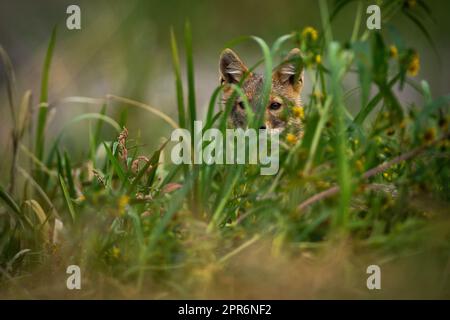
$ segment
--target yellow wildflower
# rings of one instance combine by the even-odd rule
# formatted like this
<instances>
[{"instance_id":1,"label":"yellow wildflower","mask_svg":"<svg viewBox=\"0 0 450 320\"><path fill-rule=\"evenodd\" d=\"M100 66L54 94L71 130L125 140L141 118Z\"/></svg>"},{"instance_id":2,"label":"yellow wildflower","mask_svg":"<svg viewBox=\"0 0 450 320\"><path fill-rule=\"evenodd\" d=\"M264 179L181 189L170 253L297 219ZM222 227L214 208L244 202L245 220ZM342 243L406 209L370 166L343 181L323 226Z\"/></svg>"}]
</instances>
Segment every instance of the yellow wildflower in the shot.
<instances>
[{"instance_id":1,"label":"yellow wildflower","mask_svg":"<svg viewBox=\"0 0 450 320\"><path fill-rule=\"evenodd\" d=\"M413 77L417 76L418 73L420 68L420 62L419 55L416 53L414 53L409 62L408 69L408 74Z\"/></svg>"},{"instance_id":2,"label":"yellow wildflower","mask_svg":"<svg viewBox=\"0 0 450 320\"><path fill-rule=\"evenodd\" d=\"M121 253L119 248L117 246L113 246L112 250L111 251L111 255L115 258L119 258L120 254Z\"/></svg>"},{"instance_id":3,"label":"yellow wildflower","mask_svg":"<svg viewBox=\"0 0 450 320\"><path fill-rule=\"evenodd\" d=\"M403 119L400 124L399 127L401 129L405 129L407 125L407 120L405 119Z\"/></svg>"},{"instance_id":4,"label":"yellow wildflower","mask_svg":"<svg viewBox=\"0 0 450 320\"><path fill-rule=\"evenodd\" d=\"M297 138L294 134L290 133L288 133L286 137L286 141L291 144L295 144L297 142Z\"/></svg>"},{"instance_id":5,"label":"yellow wildflower","mask_svg":"<svg viewBox=\"0 0 450 320\"><path fill-rule=\"evenodd\" d=\"M329 182L328 181L324 181L320 180L316 182L317 187L320 189L327 189L331 186Z\"/></svg>"},{"instance_id":6,"label":"yellow wildflower","mask_svg":"<svg viewBox=\"0 0 450 320\"><path fill-rule=\"evenodd\" d=\"M123 195L119 198L118 202L119 214L123 215L125 213L125 209L126 207L129 203L129 196L125 195Z\"/></svg>"},{"instance_id":7,"label":"yellow wildflower","mask_svg":"<svg viewBox=\"0 0 450 320\"><path fill-rule=\"evenodd\" d=\"M395 59L396 58L398 57L398 50L396 46L395 45L391 45L389 49L389 53L390 57Z\"/></svg>"},{"instance_id":8,"label":"yellow wildflower","mask_svg":"<svg viewBox=\"0 0 450 320\"><path fill-rule=\"evenodd\" d=\"M357 161L356 159L355 165L357 169L359 172L363 172L364 168L364 164L362 160L358 159Z\"/></svg>"},{"instance_id":9,"label":"yellow wildflower","mask_svg":"<svg viewBox=\"0 0 450 320\"><path fill-rule=\"evenodd\" d=\"M318 38L318 34L317 30L312 27L307 27L303 29L302 34L303 39L311 39L312 41L316 41Z\"/></svg>"},{"instance_id":10,"label":"yellow wildflower","mask_svg":"<svg viewBox=\"0 0 450 320\"><path fill-rule=\"evenodd\" d=\"M321 64L322 59L321 61L321 54L320 56L319 54L315 56L315 63L317 64Z\"/></svg>"},{"instance_id":11,"label":"yellow wildflower","mask_svg":"<svg viewBox=\"0 0 450 320\"><path fill-rule=\"evenodd\" d=\"M317 101L322 101L324 97L323 97L322 93L318 90L315 90L312 94L312 95L316 100Z\"/></svg>"},{"instance_id":12,"label":"yellow wildflower","mask_svg":"<svg viewBox=\"0 0 450 320\"><path fill-rule=\"evenodd\" d=\"M304 119L304 111L303 107L298 106L294 106L292 110L294 117L302 119Z\"/></svg>"},{"instance_id":13,"label":"yellow wildflower","mask_svg":"<svg viewBox=\"0 0 450 320\"><path fill-rule=\"evenodd\" d=\"M374 138L377 145L380 145L383 141L381 137L379 136L377 136Z\"/></svg>"}]
</instances>

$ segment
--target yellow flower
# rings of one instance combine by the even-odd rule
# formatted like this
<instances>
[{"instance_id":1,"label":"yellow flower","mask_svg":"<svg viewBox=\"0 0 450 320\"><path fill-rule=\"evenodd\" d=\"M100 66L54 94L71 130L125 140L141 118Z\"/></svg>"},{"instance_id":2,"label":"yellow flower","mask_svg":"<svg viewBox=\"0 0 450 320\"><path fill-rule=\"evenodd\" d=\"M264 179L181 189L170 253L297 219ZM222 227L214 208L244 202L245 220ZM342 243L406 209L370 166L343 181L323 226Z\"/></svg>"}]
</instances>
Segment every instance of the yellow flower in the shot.
<instances>
[{"instance_id":1,"label":"yellow flower","mask_svg":"<svg viewBox=\"0 0 450 320\"><path fill-rule=\"evenodd\" d=\"M357 169L359 172L363 172L364 168L364 164L362 160L358 159L359 160L356 160L355 164Z\"/></svg>"},{"instance_id":2,"label":"yellow flower","mask_svg":"<svg viewBox=\"0 0 450 320\"><path fill-rule=\"evenodd\" d=\"M401 129L405 129L407 124L407 120L405 119L403 119L400 124L399 127Z\"/></svg>"},{"instance_id":3,"label":"yellow flower","mask_svg":"<svg viewBox=\"0 0 450 320\"><path fill-rule=\"evenodd\" d=\"M324 181L320 180L316 182L317 187L320 189L326 189L330 187L330 183L328 181Z\"/></svg>"},{"instance_id":4,"label":"yellow flower","mask_svg":"<svg viewBox=\"0 0 450 320\"><path fill-rule=\"evenodd\" d=\"M125 209L126 207L129 203L129 196L125 195L123 195L119 198L118 202L119 214L123 215L125 213Z\"/></svg>"},{"instance_id":5,"label":"yellow flower","mask_svg":"<svg viewBox=\"0 0 450 320\"><path fill-rule=\"evenodd\" d=\"M376 143L379 145L383 142L382 138L379 136L377 136L374 138Z\"/></svg>"},{"instance_id":6,"label":"yellow flower","mask_svg":"<svg viewBox=\"0 0 450 320\"><path fill-rule=\"evenodd\" d=\"M396 58L398 57L398 50L396 46L395 45L391 45L389 49L389 53L390 57L395 59Z\"/></svg>"},{"instance_id":7,"label":"yellow flower","mask_svg":"<svg viewBox=\"0 0 450 320\"><path fill-rule=\"evenodd\" d=\"M121 253L119 248L115 246L114 245L111 251L111 255L115 258L119 258L120 254Z\"/></svg>"},{"instance_id":8,"label":"yellow flower","mask_svg":"<svg viewBox=\"0 0 450 320\"><path fill-rule=\"evenodd\" d=\"M307 27L303 29L302 34L303 39L311 39L312 41L316 41L318 37L318 33L317 30L312 27Z\"/></svg>"},{"instance_id":9,"label":"yellow flower","mask_svg":"<svg viewBox=\"0 0 450 320\"><path fill-rule=\"evenodd\" d=\"M286 141L291 144L295 144L297 142L297 138L294 134L290 133L288 133L286 137Z\"/></svg>"},{"instance_id":10,"label":"yellow flower","mask_svg":"<svg viewBox=\"0 0 450 320\"><path fill-rule=\"evenodd\" d=\"M417 76L418 73L420 68L420 64L419 55L416 53L414 53L410 60L408 67L408 73L409 75L414 77Z\"/></svg>"},{"instance_id":11,"label":"yellow flower","mask_svg":"<svg viewBox=\"0 0 450 320\"><path fill-rule=\"evenodd\" d=\"M294 117L302 119L304 119L304 111L303 107L295 106L292 110Z\"/></svg>"},{"instance_id":12,"label":"yellow flower","mask_svg":"<svg viewBox=\"0 0 450 320\"><path fill-rule=\"evenodd\" d=\"M321 64L322 59L321 61L321 54L320 56L319 54L315 56L315 63L317 64Z\"/></svg>"},{"instance_id":13,"label":"yellow flower","mask_svg":"<svg viewBox=\"0 0 450 320\"><path fill-rule=\"evenodd\" d=\"M321 101L323 98L323 96L321 92L317 90L315 90L312 95L313 95L313 96L317 101Z\"/></svg>"}]
</instances>

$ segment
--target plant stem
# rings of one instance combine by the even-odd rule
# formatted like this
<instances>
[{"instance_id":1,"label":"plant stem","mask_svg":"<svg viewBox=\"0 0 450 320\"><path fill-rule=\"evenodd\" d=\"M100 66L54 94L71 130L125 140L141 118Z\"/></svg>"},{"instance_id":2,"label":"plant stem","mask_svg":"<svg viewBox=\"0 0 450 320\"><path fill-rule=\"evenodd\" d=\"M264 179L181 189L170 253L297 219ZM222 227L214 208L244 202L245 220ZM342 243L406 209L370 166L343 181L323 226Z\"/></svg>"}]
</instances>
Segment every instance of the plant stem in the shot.
<instances>
[{"instance_id":1,"label":"plant stem","mask_svg":"<svg viewBox=\"0 0 450 320\"><path fill-rule=\"evenodd\" d=\"M442 136L442 137L431 142L416 148L399 156L398 156L387 162L381 164L367 171L362 175L363 179L367 179L376 175L383 172L392 166L399 163L410 159L419 155L425 151L425 150L441 141L442 141L450 137L450 132L448 132ZM298 211L304 210L306 208L319 201L330 197L340 192L340 186L334 186L324 191L314 195L301 203L297 208Z\"/></svg>"}]
</instances>

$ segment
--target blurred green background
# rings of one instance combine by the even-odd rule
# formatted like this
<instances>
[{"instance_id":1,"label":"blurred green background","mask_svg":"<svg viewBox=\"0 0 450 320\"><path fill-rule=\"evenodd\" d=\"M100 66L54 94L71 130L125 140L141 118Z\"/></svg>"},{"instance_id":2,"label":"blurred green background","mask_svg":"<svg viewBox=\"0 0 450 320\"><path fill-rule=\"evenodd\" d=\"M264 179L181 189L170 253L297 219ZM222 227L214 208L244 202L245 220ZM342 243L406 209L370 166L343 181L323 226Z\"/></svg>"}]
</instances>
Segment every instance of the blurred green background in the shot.
<instances>
[{"instance_id":1,"label":"blurred green background","mask_svg":"<svg viewBox=\"0 0 450 320\"><path fill-rule=\"evenodd\" d=\"M164 111L176 119L176 99L170 52L169 33L171 25L181 40L185 21L189 20L192 24L197 102L201 109L205 107L213 90L218 84L218 57L226 42L243 35L258 35L270 43L281 35L310 26L320 29L320 22L318 2L310 0L252 1L174 1L56 1L10 1L0 0L0 43L10 55L16 72L17 84L20 91L31 89L34 94L33 102L36 106L44 55L53 26L58 25L56 46L51 70L49 96L50 104L57 108L48 130L51 135L57 135L62 124L75 115L85 112L98 111L100 106L73 103L59 105L58 101L65 97L72 96L102 97L108 93L126 97L146 103ZM437 47L438 56L433 50L420 30L403 16L393 23L403 36L407 46L416 48L420 56L421 68L418 78L428 80L435 96L447 94L450 81L450 66L448 59L450 52L450 20L448 16L450 1L428 1L435 21L423 17L422 23L427 27ZM159 138L170 133L170 129L153 116L130 106L128 117L130 136L134 137L143 136L149 151L159 142ZM339 14L333 23L334 38L344 40L349 38L354 21L356 6L356 0ZM64 142L65 146L81 157L87 152L87 123L83 122L71 129ZM4 79L1 76L0 91L0 126L1 152L7 152L10 128ZM68 30L65 25L67 6L77 4L81 9L81 30ZM260 56L257 46L248 42L235 48L247 64L253 64ZM400 96L403 102L421 104L418 95L409 87ZM115 116L126 107L114 102L114 106L107 111ZM310 88L307 81L303 96L304 102L309 100ZM350 78L346 88L352 87Z\"/></svg>"},{"instance_id":2,"label":"blurred green background","mask_svg":"<svg viewBox=\"0 0 450 320\"><path fill-rule=\"evenodd\" d=\"M76 102L60 103L64 98L74 96L101 98L109 93L143 102L161 110L176 119L176 96L170 49L170 30L172 26L179 40L180 57L185 57L182 40L185 22L190 21L192 27L197 103L202 118L212 92L219 82L218 67L219 54L228 41L244 35L255 35L264 39L270 44L281 35L301 30L308 26L321 30L318 1L159 1L8 1L0 0L0 43L10 56L16 72L17 98L21 97L26 89L31 89L33 93L34 118L36 118L43 62L53 26L58 28L49 81L49 98L50 108L46 140L56 137L68 121L83 113L100 111L101 106ZM414 48L420 56L420 71L414 83L426 78L435 97L449 94L450 72L448 58L450 51L450 21L447 17L450 7L449 1L428 1L434 21L418 12L419 20L430 34L436 46L435 51L422 32L410 21L401 15L381 28L396 27L407 48ZM421 239L422 229L415 232L425 219L417 219L415 212L427 213L431 206L437 212L445 212L445 206L431 197L420 199L413 213L404 214L410 207L385 210L387 215L398 209L398 213L385 221L398 220L398 225L393 222L392 231L384 236L382 231L384 219L374 219L375 234L383 235L381 243L389 249L408 255ZM160 137L169 137L171 128L150 113L116 101L109 103L107 113L117 120L126 112L130 140L137 139L146 146L139 154L151 155L160 141ZM397 262L389 277L412 286L420 283L420 291L398 288L412 294L434 294L441 279L440 270L448 271L448 261L443 270L439 255L430 248L430 253L411 258L412 271L407 272ZM265 263L257 256L247 256L250 267L243 268L240 260L228 275L241 274L243 280L252 280L262 266L275 269L275 273L285 280L281 283L295 286L299 279L290 275L309 275L290 262L280 263L265 248L261 256L269 260L275 260L276 264ZM0 153L4 155L0 170L0 186L8 179L11 156L11 124L2 65L0 68ZM61 144L62 150L67 149L75 169L81 167L89 157L89 122L81 122L68 129ZM332 31L335 38L344 42L350 38L358 1L353 1L333 20ZM316 274L326 282L327 266L333 268L332 279L345 280L346 265L350 260L344 245L341 249L331 248L337 259L326 264L324 269L311 268L312 280ZM204 250L205 268L193 269L192 274L199 272L201 278L214 272L207 268L214 265L209 256L217 244L202 239L192 252ZM432 182L439 175L438 166L419 164L424 175L415 180L400 181L399 185L414 188L422 181ZM250 66L262 57L255 43L245 42L234 48ZM81 30L68 30L65 25L67 6L77 3L81 8ZM422 97L408 85L402 93L396 88L401 105L407 108L411 105L423 106ZM242 237L237 229L235 234L224 233L217 241L221 254L229 239L228 249L236 248L234 236ZM435 239L448 255L447 241L440 241L447 235L448 223L441 223ZM278 289L278 277L262 276L256 279L257 286L248 285L259 292L262 280L270 279L277 291L290 292ZM285 192L286 202L297 204L301 189ZM350 74L344 81L345 93L357 85L356 75ZM356 95L345 101L349 110L355 112L361 103ZM105 127L100 140L115 140L118 134ZM312 90L307 77L302 99L307 103ZM125 248L133 248L135 238L126 238ZM417 195L412 189L411 198L402 199L397 204L402 205ZM305 221L320 221L321 215L316 220L294 221L302 228ZM280 219L281 230L290 230L281 223L292 218L288 215L285 221ZM335 261L344 261L344 268L336 268ZM169 247L163 247L170 256L174 251ZM396 281L385 281L395 289ZM86 206L86 213L98 208ZM114 206L115 197L106 198ZM367 5L381 1L363 1ZM31 143L35 140L33 129L30 139ZM384 206L381 198L376 208ZM56 194L55 201L64 200ZM52 141L46 141L47 151ZM49 279L42 277L46 286ZM336 2L329 0L330 8ZM409 218L403 223L403 214ZM95 224L92 230L99 234ZM118 263L118 269L127 265ZM106 233L105 238L116 236ZM186 277L183 268L180 276ZM198 235L194 229L193 240ZM360 27L365 29L365 20ZM396 294L388 290L390 296Z\"/></svg>"}]
</instances>

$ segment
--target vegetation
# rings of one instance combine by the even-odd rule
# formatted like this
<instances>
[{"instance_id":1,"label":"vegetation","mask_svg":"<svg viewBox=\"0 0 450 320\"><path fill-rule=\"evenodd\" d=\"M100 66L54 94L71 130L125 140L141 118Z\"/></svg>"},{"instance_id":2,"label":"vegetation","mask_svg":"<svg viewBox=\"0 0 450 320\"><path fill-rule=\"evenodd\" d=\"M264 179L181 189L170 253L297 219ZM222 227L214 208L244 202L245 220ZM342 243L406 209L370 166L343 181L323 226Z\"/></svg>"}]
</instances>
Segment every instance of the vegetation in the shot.
<instances>
[{"instance_id":1,"label":"vegetation","mask_svg":"<svg viewBox=\"0 0 450 320\"><path fill-rule=\"evenodd\" d=\"M416 82L413 77L419 72L420 56L404 42L393 28L374 31L359 29L364 14L361 6L356 14L355 27L347 43L333 41L331 21L349 1L336 1L331 13L325 1L320 1L323 28L320 32L310 27L279 37L271 47L260 37L244 37L227 44L233 46L242 41L253 41L261 50L266 80L288 50L295 46L301 48L307 77L313 83L310 97L304 96L305 112L293 113L305 122L305 136L301 139L285 133L281 137L280 172L275 176L261 176L258 165L175 165L165 160L167 140L151 156L140 152L142 138L128 136L127 123L108 116L112 100L145 109L169 126L192 129L198 114L195 95L193 46L190 25L186 24L183 49L172 29L171 41L178 109L177 123L159 110L131 99L109 95L101 99L82 98L83 102L103 105L101 112L84 114L71 120L54 139L45 132L49 107L48 87L52 84L51 67L53 48L58 44L56 27L51 36L42 74L37 123L31 117L32 96L27 90L18 101L13 68L6 52L0 48L1 57L5 67L11 118L14 125L11 152L5 156L13 158L8 186L0 186L0 297L113 297L190 298L236 297L240 298L369 297L374 294L366 289L366 267L371 264L380 265L383 271L383 297L448 297L450 290L450 225L448 206L450 202L449 129L449 96L435 97L426 81ZM87 156L82 163L74 163L72 154L60 146L61 137L71 124L86 121L90 139L86 143ZM218 87L212 94L204 124L224 130L231 105L217 107L222 87ZM385 20L405 13L431 39L422 25L408 9L413 4L429 14L424 1L388 1L382 7ZM83 290L74 293L65 288L65 268L72 264L80 265L82 272ZM403 105L397 94L407 85L423 96L423 104ZM187 85L183 86L179 54L186 54ZM346 92L342 86L343 79L357 76L358 85ZM111 126L118 133L107 141L101 139L104 126ZM268 98L271 82L265 82L263 97ZM236 96L242 93L237 85Z\"/></svg>"}]
</instances>

